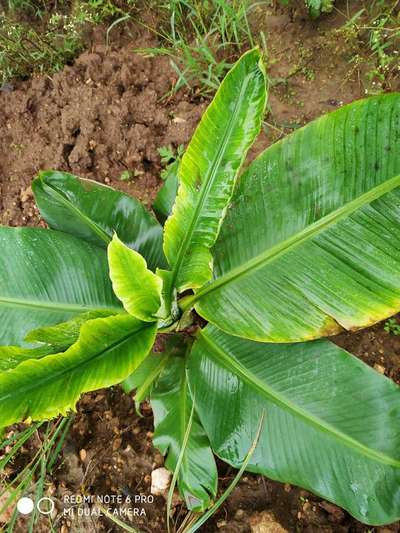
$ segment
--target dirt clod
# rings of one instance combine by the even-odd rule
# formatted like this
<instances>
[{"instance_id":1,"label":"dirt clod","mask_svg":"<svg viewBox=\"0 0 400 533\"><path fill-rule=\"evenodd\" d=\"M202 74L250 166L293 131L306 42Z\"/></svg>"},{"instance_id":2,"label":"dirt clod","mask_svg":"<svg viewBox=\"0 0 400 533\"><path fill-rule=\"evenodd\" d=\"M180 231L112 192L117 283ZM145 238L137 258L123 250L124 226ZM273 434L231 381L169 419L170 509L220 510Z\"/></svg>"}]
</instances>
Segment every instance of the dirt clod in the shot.
<instances>
[{"instance_id":1,"label":"dirt clod","mask_svg":"<svg viewBox=\"0 0 400 533\"><path fill-rule=\"evenodd\" d=\"M250 519L249 522L251 529L251 533L289 533L286 529L282 527L271 512L267 511L263 511L259 513L255 513Z\"/></svg>"}]
</instances>

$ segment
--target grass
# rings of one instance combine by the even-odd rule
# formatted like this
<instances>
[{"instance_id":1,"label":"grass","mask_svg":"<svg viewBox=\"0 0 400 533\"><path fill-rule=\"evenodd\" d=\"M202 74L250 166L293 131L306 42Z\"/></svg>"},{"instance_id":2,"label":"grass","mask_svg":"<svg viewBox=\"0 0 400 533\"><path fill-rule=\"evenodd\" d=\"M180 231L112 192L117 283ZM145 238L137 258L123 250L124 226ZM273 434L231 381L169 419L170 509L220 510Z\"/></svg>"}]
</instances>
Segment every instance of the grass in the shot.
<instances>
[{"instance_id":1,"label":"grass","mask_svg":"<svg viewBox=\"0 0 400 533\"><path fill-rule=\"evenodd\" d=\"M214 93L222 79L233 63L243 51L258 44L266 53L266 41L265 36L262 32L254 33L250 26L249 19L251 12L257 5L270 3L245 0L215 0L208 2L200 2L184 0L172 0L160 5L161 15L168 22L159 30L146 26L159 37L160 47L138 50L144 54L169 56L172 67L176 73L177 80L170 93L176 92L183 87L190 88L201 94Z\"/></svg>"},{"instance_id":2,"label":"grass","mask_svg":"<svg viewBox=\"0 0 400 533\"><path fill-rule=\"evenodd\" d=\"M2 437L0 444L0 515L11 510L11 517L4 531L11 533L18 531L17 520L19 514L16 505L18 500L24 496L30 497L35 504L26 529L27 533L33 533L40 514L37 509L37 504L43 496L48 495L47 484L58 461L60 452L68 432L72 419L60 418L48 423L35 423L19 430L11 431ZM40 515L45 516L48 523L48 530L53 531L52 515ZM34 451L28 455L24 453L26 445ZM19 466L15 463L24 461L24 457L28 458L25 466Z\"/></svg>"}]
</instances>

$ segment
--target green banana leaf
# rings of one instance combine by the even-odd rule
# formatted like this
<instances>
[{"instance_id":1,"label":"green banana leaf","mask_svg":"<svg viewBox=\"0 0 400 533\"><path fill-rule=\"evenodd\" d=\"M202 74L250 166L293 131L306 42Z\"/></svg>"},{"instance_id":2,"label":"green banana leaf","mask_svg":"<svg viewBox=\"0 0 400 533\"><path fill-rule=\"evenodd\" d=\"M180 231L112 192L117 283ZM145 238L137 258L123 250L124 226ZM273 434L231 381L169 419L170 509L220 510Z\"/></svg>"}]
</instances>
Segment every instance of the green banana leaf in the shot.
<instances>
[{"instance_id":1,"label":"green banana leaf","mask_svg":"<svg viewBox=\"0 0 400 533\"><path fill-rule=\"evenodd\" d=\"M178 334L168 334L165 341L165 345L161 353L153 351L133 373L120 384L126 393L130 393L133 389L137 389L135 398L135 402L139 403L149 396L148 394L170 357L177 356L184 356L188 349L187 340L185 336Z\"/></svg>"},{"instance_id":2,"label":"green banana leaf","mask_svg":"<svg viewBox=\"0 0 400 533\"><path fill-rule=\"evenodd\" d=\"M23 348L19 346L0 346L0 372L13 369L20 364L20 363L30 359L40 358L57 352L58 350L54 346L48 345L32 348Z\"/></svg>"},{"instance_id":3,"label":"green banana leaf","mask_svg":"<svg viewBox=\"0 0 400 533\"><path fill-rule=\"evenodd\" d=\"M108 258L110 270L110 276L115 294L122 302L127 312L143 321L156 321L155 315L159 309L161 304L162 279L157 275L147 269L147 265L145 259L137 252L129 248L115 235L108 247Z\"/></svg>"},{"instance_id":4,"label":"green banana leaf","mask_svg":"<svg viewBox=\"0 0 400 533\"><path fill-rule=\"evenodd\" d=\"M353 356L326 340L295 344L263 344L231 336L212 326L206 326L193 346L188 365L189 388L196 399L196 409L216 454L231 465L239 467L251 446L257 431L260 417L264 412L265 421L260 439L247 470L263 474L273 479L301 486L346 509L356 518L364 523L375 525L390 523L400 518L400 388L391 381L373 370Z\"/></svg>"},{"instance_id":5,"label":"green banana leaf","mask_svg":"<svg viewBox=\"0 0 400 533\"><path fill-rule=\"evenodd\" d=\"M86 321L98 318L103 318L117 313L109 311L105 311L97 310L79 315L68 321L57 324L54 326L41 327L33 330L28 333L25 338L25 341L29 343L38 343L58 348L58 351L64 351L78 340L81 327Z\"/></svg>"},{"instance_id":6,"label":"green banana leaf","mask_svg":"<svg viewBox=\"0 0 400 533\"><path fill-rule=\"evenodd\" d=\"M110 314L124 311L113 293L109 278L106 252L95 246L64 233L42 229L0 227L0 324L0 345L21 345L28 331L41 326L52 325L69 320L82 313L101 310Z\"/></svg>"},{"instance_id":7,"label":"green banana leaf","mask_svg":"<svg viewBox=\"0 0 400 533\"><path fill-rule=\"evenodd\" d=\"M82 326L78 341L65 352L21 362L14 368L0 373L0 428L26 419L39 420L49 419L60 414L65 415L75 407L81 393L113 385L122 381L139 366L150 351L156 335L156 324L144 323L126 314L90 320Z\"/></svg>"},{"instance_id":8,"label":"green banana leaf","mask_svg":"<svg viewBox=\"0 0 400 533\"><path fill-rule=\"evenodd\" d=\"M311 339L369 326L400 311L400 94L393 93L356 102L320 118L269 148L255 160L241 177L213 253L215 258L214 280L180 304L185 308L195 303L199 314L228 333L255 340L270 342L291 342Z\"/></svg>"},{"instance_id":9,"label":"green banana leaf","mask_svg":"<svg viewBox=\"0 0 400 533\"><path fill-rule=\"evenodd\" d=\"M136 393L135 397L135 402L138 408L141 402L147 398L151 388L166 364L168 360L168 355L163 353L156 353L154 352L149 355L137 369L121 383L122 388L124 392L129 393L135 389L142 389L142 393L138 396Z\"/></svg>"},{"instance_id":10,"label":"green banana leaf","mask_svg":"<svg viewBox=\"0 0 400 533\"><path fill-rule=\"evenodd\" d=\"M128 195L109 187L90 180L78 178L68 173L56 171L46 171L39 174L32 184L32 189L42 216L52 228L66 232L97 245L106 248L115 231L127 246L138 251L145 257L150 269L155 270L157 266L162 268L167 266L162 247L162 228L155 218L151 215L139 201Z\"/></svg>"},{"instance_id":11,"label":"green banana leaf","mask_svg":"<svg viewBox=\"0 0 400 533\"><path fill-rule=\"evenodd\" d=\"M109 311L91 311L93 312L84 313L75 317L69 321L52 326L38 328L29 332L25 339L26 342L36 345L32 348L25 348L18 346L0 346L0 371L9 370L16 367L21 362L31 359L41 358L47 355L59 353L65 351L78 340L81 326L86 322L93 319L112 315L113 313Z\"/></svg>"},{"instance_id":12,"label":"green banana leaf","mask_svg":"<svg viewBox=\"0 0 400 533\"><path fill-rule=\"evenodd\" d=\"M161 375L151 393L151 405L153 410L155 431L153 439L153 443L166 458L165 466L173 472L176 468L193 407L192 399L189 392L185 368L185 359L181 357L175 357L169 360L168 365ZM179 470L178 481L178 488L189 510L200 512L204 511L210 504L210 498L216 496L218 476L214 458L207 438L197 416L195 411L187 444Z\"/></svg>"},{"instance_id":13,"label":"green banana leaf","mask_svg":"<svg viewBox=\"0 0 400 533\"><path fill-rule=\"evenodd\" d=\"M183 157L179 167L179 188L172 214L165 223L164 242L164 252L173 271L173 286L182 291L189 288L199 287L212 277L212 260L210 249L217 237L226 208L232 193L236 177L248 150L260 129L266 102L265 74L259 51L255 49L243 55L224 79L213 101L205 112Z\"/></svg>"},{"instance_id":14,"label":"green banana leaf","mask_svg":"<svg viewBox=\"0 0 400 533\"><path fill-rule=\"evenodd\" d=\"M171 164L168 176L160 189L152 206L153 209L160 223L164 224L166 220L171 213L177 194L179 183L178 176L179 160L178 160Z\"/></svg>"}]
</instances>

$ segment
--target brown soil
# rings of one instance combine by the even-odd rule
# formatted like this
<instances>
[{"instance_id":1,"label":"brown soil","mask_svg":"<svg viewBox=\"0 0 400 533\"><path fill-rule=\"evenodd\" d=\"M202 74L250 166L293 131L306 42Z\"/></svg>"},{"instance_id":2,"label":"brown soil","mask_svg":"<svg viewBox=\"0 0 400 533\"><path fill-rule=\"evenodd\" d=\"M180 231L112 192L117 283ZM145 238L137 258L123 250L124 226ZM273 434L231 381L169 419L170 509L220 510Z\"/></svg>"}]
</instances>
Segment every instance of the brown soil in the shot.
<instances>
[{"instance_id":1,"label":"brown soil","mask_svg":"<svg viewBox=\"0 0 400 533\"><path fill-rule=\"evenodd\" d=\"M132 52L133 42L117 49L107 50L106 45L96 45L77 59L75 64L50 78L41 77L22 84L12 92L0 93L0 174L1 208L0 223L15 225L34 225L40 221L31 201L30 183L39 170L60 169L113 185L137 197L149 206L159 186L160 159L156 148L167 145L177 146L188 142L206 104L200 100L192 101L185 93L166 101L162 99L169 90L174 79L166 58L146 59ZM125 170L133 171L134 177L129 183L119 180ZM136 41L135 46L145 45Z\"/></svg>"},{"instance_id":2,"label":"brown soil","mask_svg":"<svg viewBox=\"0 0 400 533\"><path fill-rule=\"evenodd\" d=\"M175 79L165 58L148 59L132 53L132 49L145 43L134 37L122 36L111 49L96 43L73 64L52 78L43 77L19 84L13 91L0 93L0 223L11 225L37 225L41 222L33 202L30 184L38 170L52 168L65 170L106 183L129 192L149 205L159 186L160 161L157 150L160 146L186 144L207 103L184 92L168 100L162 99ZM269 73L273 81L269 100L270 110L265 129L253 149L252 156L276 139L321 114L364 95L364 73L349 66L352 49L333 32L345 21L340 14L333 14L314 24L303 17L302 11L264 10L253 15L268 36L271 63ZM58 467L53 473L48 489L58 501L60 511L65 496L82 493L95 494L150 495L151 470L163 464L163 459L151 445L152 427L151 410L145 405L142 418L136 416L132 398L116 388L85 395L81 400ZM225 533L297 531L312 532L366 532L372 530L356 521L339 508L295 487L270 481L260 476L246 475L222 509L202 530ZM400 338L386 333L380 325L356 334L345 334L335 338L336 342L396 381L400 383ZM55 531L68 532L123 531L106 518L56 519ZM143 531L165 532L165 500L158 496L153 504L144 504L146 516L134 518L134 524ZM220 463L220 489L226 488L234 475L232 469ZM372 529L378 533L400 530L399 523ZM124 170L135 172L130 183L119 179ZM179 520L185 513L176 501L175 518ZM48 523L42 520L36 531L49 531ZM16 531L26 532L26 522L20 519ZM354 2L355 11L361 6Z\"/></svg>"}]
</instances>

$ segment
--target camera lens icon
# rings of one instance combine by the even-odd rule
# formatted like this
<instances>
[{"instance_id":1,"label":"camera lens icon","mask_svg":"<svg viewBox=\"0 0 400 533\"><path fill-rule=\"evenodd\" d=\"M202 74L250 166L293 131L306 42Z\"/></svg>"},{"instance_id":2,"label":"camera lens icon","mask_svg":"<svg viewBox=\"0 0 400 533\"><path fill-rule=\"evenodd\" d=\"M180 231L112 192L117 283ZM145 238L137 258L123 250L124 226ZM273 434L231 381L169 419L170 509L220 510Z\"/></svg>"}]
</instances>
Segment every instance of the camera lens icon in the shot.
<instances>
[{"instance_id":1,"label":"camera lens icon","mask_svg":"<svg viewBox=\"0 0 400 533\"><path fill-rule=\"evenodd\" d=\"M45 515L49 515L53 513L55 506L54 502L51 498L47 497L43 497L38 500L36 504L36 508L38 512ZM28 497L23 497L18 500L17 505L17 509L20 514L28 515L33 512L35 505L34 501Z\"/></svg>"}]
</instances>

